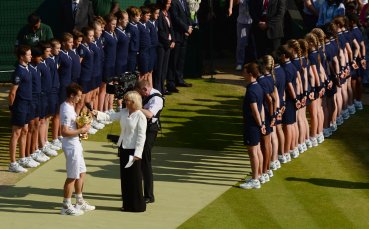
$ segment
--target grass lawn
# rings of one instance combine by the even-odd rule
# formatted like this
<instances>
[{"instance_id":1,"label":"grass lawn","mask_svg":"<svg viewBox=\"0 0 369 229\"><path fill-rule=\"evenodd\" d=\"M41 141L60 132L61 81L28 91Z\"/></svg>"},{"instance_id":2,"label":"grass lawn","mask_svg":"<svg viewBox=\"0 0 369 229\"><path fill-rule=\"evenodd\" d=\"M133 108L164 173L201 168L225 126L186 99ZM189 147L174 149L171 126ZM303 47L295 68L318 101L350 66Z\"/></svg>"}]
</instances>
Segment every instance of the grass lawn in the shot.
<instances>
[{"instance_id":1,"label":"grass lawn","mask_svg":"<svg viewBox=\"0 0 369 229\"><path fill-rule=\"evenodd\" d=\"M369 228L369 175L368 171L369 159L369 123L367 119L369 112L368 106L363 110L345 122L333 136L318 147L309 150L299 157L277 171L271 181L263 186L260 190L244 190L237 188L237 184L184 223L180 228L308 228ZM242 142L242 132L241 103L245 90L236 76L231 79L217 77L216 81L211 81L204 79L187 80L195 85L191 88L180 88L181 93L167 96L162 118L163 128L157 139L156 146L180 147L215 150L223 155L235 153L246 152ZM7 145L10 129L3 126L9 121L8 114L2 110L0 114L0 165L6 165L8 158ZM90 135L88 141L105 141L108 133L119 134L119 123L115 123L94 135ZM250 169L245 167L245 176Z\"/></svg>"}]
</instances>

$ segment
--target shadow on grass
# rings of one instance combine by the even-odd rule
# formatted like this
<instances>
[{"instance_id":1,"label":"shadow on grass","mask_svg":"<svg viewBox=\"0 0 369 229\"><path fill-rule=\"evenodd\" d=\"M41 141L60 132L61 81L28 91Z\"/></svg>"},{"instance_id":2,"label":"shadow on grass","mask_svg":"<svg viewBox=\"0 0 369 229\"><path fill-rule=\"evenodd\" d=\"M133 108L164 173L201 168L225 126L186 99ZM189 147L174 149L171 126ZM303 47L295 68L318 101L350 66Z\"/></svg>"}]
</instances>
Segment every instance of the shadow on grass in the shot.
<instances>
[{"instance_id":1,"label":"shadow on grass","mask_svg":"<svg viewBox=\"0 0 369 229\"><path fill-rule=\"evenodd\" d=\"M32 200L25 198L29 195L34 195L51 196L58 197L62 198L62 189L45 189L33 187L16 187L12 186L7 188L6 192L1 192L0 195L0 212L32 213L41 214L56 214L51 210L60 210L62 204L58 202L50 202L45 200L41 201L37 200ZM102 193L98 193L84 192L83 194L85 199L90 200L117 201L121 201L121 195ZM103 210L98 206L96 207L100 210ZM118 210L114 208L109 210ZM59 214L59 211L56 213Z\"/></svg>"},{"instance_id":2,"label":"shadow on grass","mask_svg":"<svg viewBox=\"0 0 369 229\"><path fill-rule=\"evenodd\" d=\"M307 182L316 185L320 186L336 188L349 189L369 189L369 183L359 182L348 181L332 179L318 178L306 178L308 179L302 178L293 177L289 177L285 179L288 181L303 182Z\"/></svg>"}]
</instances>

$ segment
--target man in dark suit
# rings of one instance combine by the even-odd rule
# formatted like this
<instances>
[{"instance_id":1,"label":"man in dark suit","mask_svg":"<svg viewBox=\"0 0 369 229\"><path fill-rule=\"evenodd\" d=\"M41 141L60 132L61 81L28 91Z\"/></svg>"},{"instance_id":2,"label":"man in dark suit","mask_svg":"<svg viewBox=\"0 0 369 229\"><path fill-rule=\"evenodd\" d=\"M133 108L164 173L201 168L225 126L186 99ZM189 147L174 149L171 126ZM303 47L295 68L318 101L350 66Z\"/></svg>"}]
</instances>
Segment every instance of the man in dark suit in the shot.
<instances>
[{"instance_id":1,"label":"man in dark suit","mask_svg":"<svg viewBox=\"0 0 369 229\"><path fill-rule=\"evenodd\" d=\"M281 40L284 36L283 27L283 21L286 9L286 0L253 0L249 2L250 6L250 14L252 18L253 22L252 27L252 33L254 36L255 45L258 58L267 54L270 54L280 46Z\"/></svg>"},{"instance_id":2,"label":"man in dark suit","mask_svg":"<svg viewBox=\"0 0 369 229\"><path fill-rule=\"evenodd\" d=\"M75 29L81 30L82 28L87 26L93 21L94 15L93 11L92 2L89 0L61 0L61 9L62 14L61 16L64 27L63 31L66 32L72 32L74 28Z\"/></svg>"},{"instance_id":3,"label":"man in dark suit","mask_svg":"<svg viewBox=\"0 0 369 229\"><path fill-rule=\"evenodd\" d=\"M190 17L190 12L186 0L172 0L171 6L169 10L172 20L175 39L175 45L174 49L170 52L170 59L168 71L167 82L167 90L170 92L178 92L177 86L187 87L191 87L193 84L186 83L183 78L183 71L186 53L187 43L187 38L191 35L192 31L192 25Z\"/></svg>"}]
</instances>

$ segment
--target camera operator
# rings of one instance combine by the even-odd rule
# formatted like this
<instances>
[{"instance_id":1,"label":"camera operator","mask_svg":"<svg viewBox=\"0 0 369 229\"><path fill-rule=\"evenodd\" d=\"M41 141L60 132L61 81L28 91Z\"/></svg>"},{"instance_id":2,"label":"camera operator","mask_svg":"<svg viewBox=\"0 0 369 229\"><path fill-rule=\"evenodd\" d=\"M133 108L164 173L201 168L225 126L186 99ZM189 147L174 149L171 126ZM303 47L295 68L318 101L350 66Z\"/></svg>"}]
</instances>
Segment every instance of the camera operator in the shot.
<instances>
[{"instance_id":1,"label":"camera operator","mask_svg":"<svg viewBox=\"0 0 369 229\"><path fill-rule=\"evenodd\" d=\"M151 151L154 145L158 132L160 128L160 121L159 119L161 110L163 109L164 101L163 97L158 90L154 89L147 80L142 80L137 83L137 89L143 98L143 109L141 109L148 121L147 122L146 139L143 151L142 157L142 161L141 165L144 184L144 196L146 203L153 203L155 200L153 192L153 176L151 160Z\"/></svg>"}]
</instances>

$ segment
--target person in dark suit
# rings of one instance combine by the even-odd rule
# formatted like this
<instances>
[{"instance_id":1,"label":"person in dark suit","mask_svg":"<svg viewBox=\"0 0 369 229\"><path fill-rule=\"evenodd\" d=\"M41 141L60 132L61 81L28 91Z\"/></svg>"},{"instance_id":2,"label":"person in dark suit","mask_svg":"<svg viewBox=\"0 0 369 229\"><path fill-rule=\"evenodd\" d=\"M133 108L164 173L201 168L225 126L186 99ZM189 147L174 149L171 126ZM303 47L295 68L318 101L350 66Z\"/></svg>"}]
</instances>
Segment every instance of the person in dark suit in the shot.
<instances>
[{"instance_id":1,"label":"person in dark suit","mask_svg":"<svg viewBox=\"0 0 369 229\"><path fill-rule=\"evenodd\" d=\"M254 39L258 58L267 54L269 54L280 46L281 38L285 37L284 36L283 27L283 19L285 14L286 8L286 0L254 0L250 2L250 14L253 21L252 28L252 34L254 34Z\"/></svg>"},{"instance_id":2,"label":"person in dark suit","mask_svg":"<svg viewBox=\"0 0 369 229\"><path fill-rule=\"evenodd\" d=\"M90 0L61 0L61 5L62 13L61 18L63 22L64 27L63 30L65 32L72 32L74 28L75 29L80 30L84 27L86 27L93 22L94 16L93 8L92 3Z\"/></svg>"},{"instance_id":3,"label":"person in dark suit","mask_svg":"<svg viewBox=\"0 0 369 229\"><path fill-rule=\"evenodd\" d=\"M174 34L173 27L170 16L169 9L171 5L171 0L165 0L159 5L161 10L159 13L159 17L157 21L158 29L158 39L159 43L157 49L157 63L155 68L154 87L158 90L163 94L169 94L171 93L164 88L164 83L167 76L169 60L170 52L175 46Z\"/></svg>"},{"instance_id":4,"label":"person in dark suit","mask_svg":"<svg viewBox=\"0 0 369 229\"><path fill-rule=\"evenodd\" d=\"M186 0L172 0L171 6L169 10L171 16L176 44L172 51L170 55L170 59L167 80L167 87L168 91L173 92L178 92L177 86L187 87L191 87L192 85L184 81L183 76L183 71L186 53L187 43L187 38L191 35L192 31L191 21L190 16L190 12Z\"/></svg>"}]
</instances>

